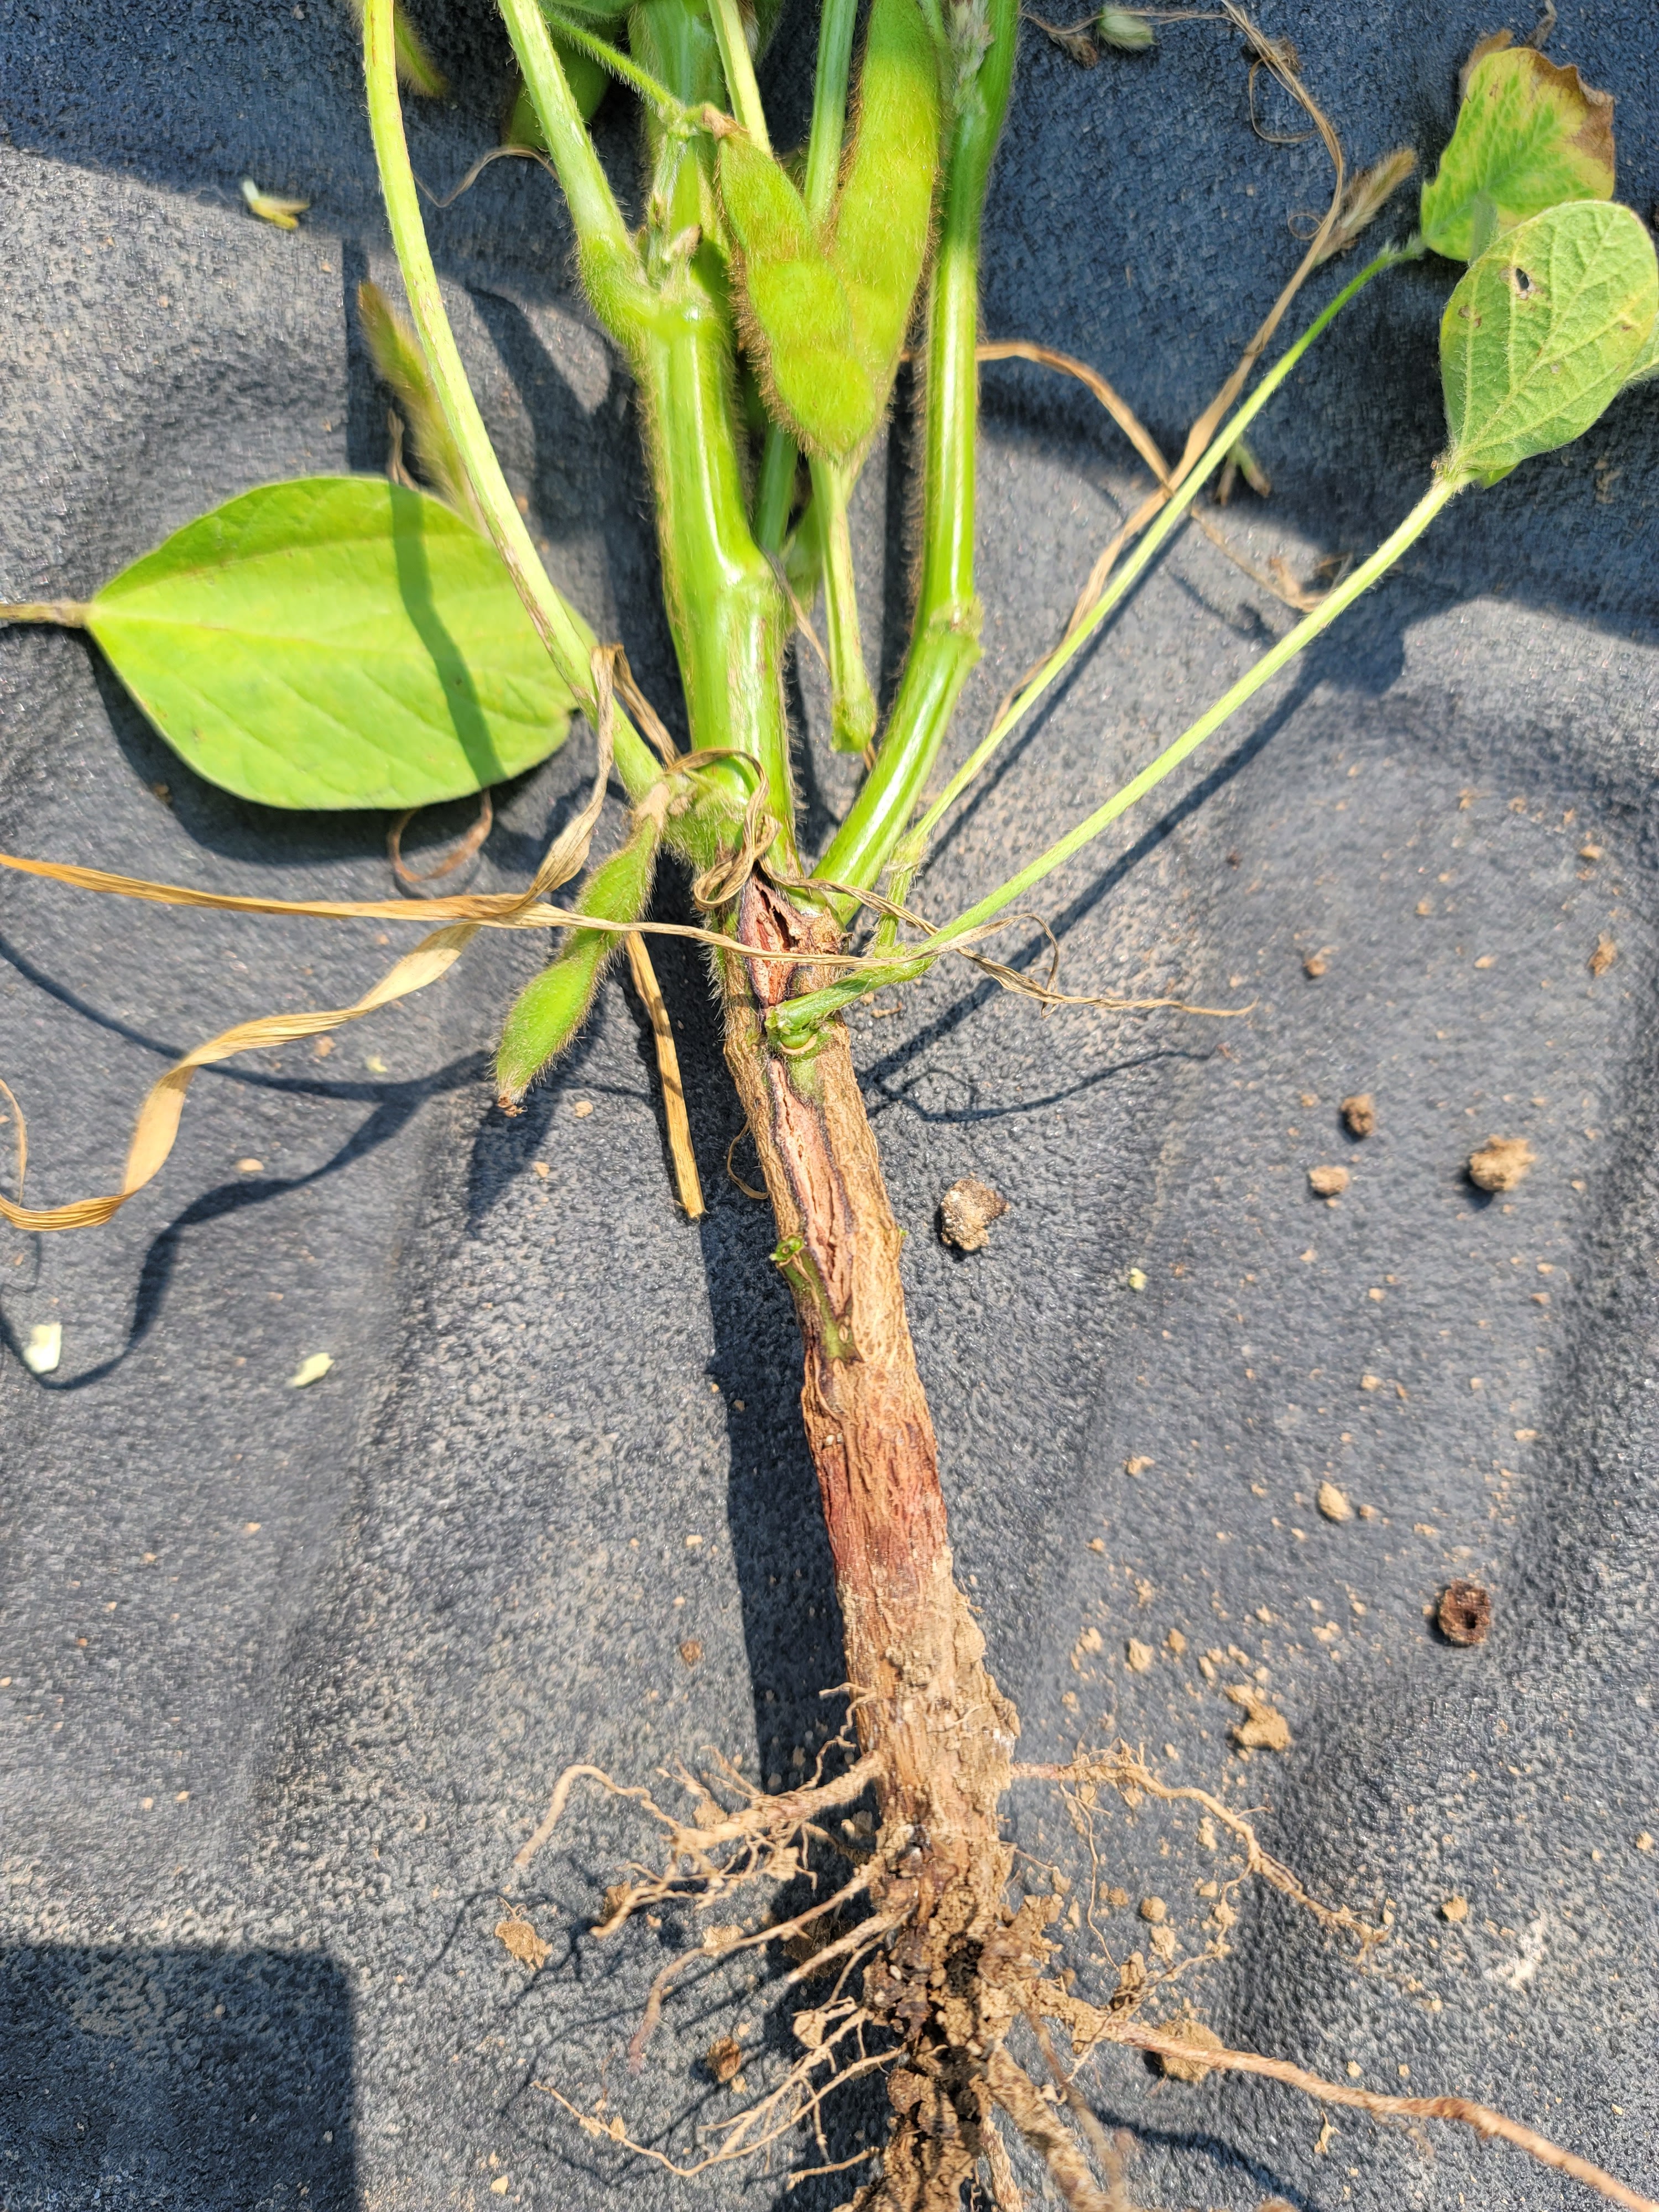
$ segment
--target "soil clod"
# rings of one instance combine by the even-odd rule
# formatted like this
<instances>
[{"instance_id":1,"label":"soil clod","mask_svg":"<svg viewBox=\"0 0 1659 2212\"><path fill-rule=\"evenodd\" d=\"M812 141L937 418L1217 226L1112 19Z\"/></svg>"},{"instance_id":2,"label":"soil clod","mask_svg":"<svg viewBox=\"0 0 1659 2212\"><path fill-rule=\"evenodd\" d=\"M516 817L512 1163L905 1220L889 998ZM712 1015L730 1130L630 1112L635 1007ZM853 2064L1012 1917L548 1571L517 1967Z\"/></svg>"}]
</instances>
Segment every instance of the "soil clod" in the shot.
<instances>
[{"instance_id":1,"label":"soil clod","mask_svg":"<svg viewBox=\"0 0 1659 2212\"><path fill-rule=\"evenodd\" d=\"M1281 1753L1290 1749L1292 1740L1287 1720L1263 1693L1247 1685L1229 1685L1226 1694L1235 1704L1243 1708L1248 1717L1231 1730L1234 1743L1244 1749L1267 1749Z\"/></svg>"},{"instance_id":2,"label":"soil clod","mask_svg":"<svg viewBox=\"0 0 1659 2212\"><path fill-rule=\"evenodd\" d=\"M741 2047L731 2036L719 2038L710 2045L704 2057L705 2066L716 2082L723 2086L732 2081L742 2069L743 2057Z\"/></svg>"},{"instance_id":3,"label":"soil clod","mask_svg":"<svg viewBox=\"0 0 1659 2212\"><path fill-rule=\"evenodd\" d=\"M1375 1101L1371 1094L1355 1094L1346 1098L1340 1103L1340 1111L1343 1121L1351 1134L1357 1139L1364 1139L1374 1133L1376 1124Z\"/></svg>"},{"instance_id":4,"label":"soil clod","mask_svg":"<svg viewBox=\"0 0 1659 2212\"><path fill-rule=\"evenodd\" d=\"M1504 1193L1516 1188L1534 1164L1535 1156L1527 1139L1492 1135L1486 1144L1470 1155L1468 1164L1468 1177L1476 1187L1489 1193Z\"/></svg>"},{"instance_id":5,"label":"soil clod","mask_svg":"<svg viewBox=\"0 0 1659 2212\"><path fill-rule=\"evenodd\" d=\"M537 1932L532 1923L518 1915L501 1919L493 1931L514 1959L533 1972L540 1970L550 1954L550 1947Z\"/></svg>"},{"instance_id":6,"label":"soil clod","mask_svg":"<svg viewBox=\"0 0 1659 2212\"><path fill-rule=\"evenodd\" d=\"M1224 2048L1221 2039L1202 2022L1182 2020L1159 2031L1195 2051ZM1157 2063L1162 2074L1167 2078L1191 2084L1202 2081L1210 2069L1199 2057L1183 2057L1165 2051L1157 2054Z\"/></svg>"},{"instance_id":7,"label":"soil clod","mask_svg":"<svg viewBox=\"0 0 1659 2212\"><path fill-rule=\"evenodd\" d=\"M1599 936L1596 945L1589 957L1587 964L1592 975L1598 978L1606 973L1617 962L1618 950L1615 939L1604 933Z\"/></svg>"},{"instance_id":8,"label":"soil clod","mask_svg":"<svg viewBox=\"0 0 1659 2212\"><path fill-rule=\"evenodd\" d=\"M1467 1920L1469 1910L1468 1899L1459 1893L1445 1898L1439 1909L1443 1918L1449 1923L1459 1924Z\"/></svg>"},{"instance_id":9,"label":"soil clod","mask_svg":"<svg viewBox=\"0 0 1659 2212\"><path fill-rule=\"evenodd\" d=\"M1349 1170L1339 1164L1313 1166L1307 1173L1311 1191L1318 1197L1328 1199L1339 1195L1349 1187L1350 1179Z\"/></svg>"},{"instance_id":10,"label":"soil clod","mask_svg":"<svg viewBox=\"0 0 1659 2212\"><path fill-rule=\"evenodd\" d=\"M1316 1497L1316 1505L1322 1516L1334 1522L1344 1522L1353 1519L1353 1508L1346 1492L1333 1482L1327 1480L1321 1484Z\"/></svg>"},{"instance_id":11,"label":"soil clod","mask_svg":"<svg viewBox=\"0 0 1659 2212\"><path fill-rule=\"evenodd\" d=\"M1492 1596L1484 1586L1469 1579L1458 1579L1449 1584L1440 1598L1437 1616L1438 1628L1448 1641L1462 1648L1483 1644L1490 1632L1492 1613Z\"/></svg>"},{"instance_id":12,"label":"soil clod","mask_svg":"<svg viewBox=\"0 0 1659 2212\"><path fill-rule=\"evenodd\" d=\"M979 1250L987 1244L990 1225L1008 1210L1008 1201L993 1188L975 1176L960 1178L944 1194L939 1206L939 1233L944 1242L965 1253Z\"/></svg>"}]
</instances>

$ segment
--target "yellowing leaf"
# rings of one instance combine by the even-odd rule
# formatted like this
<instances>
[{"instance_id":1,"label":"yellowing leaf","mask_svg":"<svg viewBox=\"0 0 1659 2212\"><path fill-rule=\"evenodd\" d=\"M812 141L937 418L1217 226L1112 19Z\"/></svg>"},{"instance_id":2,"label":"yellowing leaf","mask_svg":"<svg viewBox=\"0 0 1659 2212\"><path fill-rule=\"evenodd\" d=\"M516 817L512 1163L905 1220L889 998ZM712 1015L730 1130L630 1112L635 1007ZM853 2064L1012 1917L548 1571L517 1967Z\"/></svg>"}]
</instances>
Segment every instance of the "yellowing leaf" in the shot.
<instances>
[{"instance_id":1,"label":"yellowing leaf","mask_svg":"<svg viewBox=\"0 0 1659 2212\"><path fill-rule=\"evenodd\" d=\"M1451 449L1442 466L1450 477L1493 483L1523 460L1582 435L1616 395L1646 352L1659 312L1659 264L1647 229L1630 209L1605 202L1581 201L1554 207L1515 228L1470 266L1450 296L1441 325L1441 362Z\"/></svg>"},{"instance_id":2,"label":"yellowing leaf","mask_svg":"<svg viewBox=\"0 0 1659 2212\"><path fill-rule=\"evenodd\" d=\"M310 203L306 200L286 198L262 192L252 179L245 178L241 182L242 194L251 213L276 227L290 231L298 228L298 217L308 210Z\"/></svg>"},{"instance_id":3,"label":"yellowing leaf","mask_svg":"<svg viewBox=\"0 0 1659 2212\"><path fill-rule=\"evenodd\" d=\"M326 1375L331 1369L334 1363L331 1355L325 1352L318 1352L307 1357L289 1380L289 1387L299 1389L307 1387Z\"/></svg>"},{"instance_id":4,"label":"yellowing leaf","mask_svg":"<svg viewBox=\"0 0 1659 2212\"><path fill-rule=\"evenodd\" d=\"M1423 189L1420 233L1428 248L1449 258L1469 260L1492 239L1551 206L1571 200L1610 200L1615 182L1612 95L1583 85L1575 67L1557 67L1535 49L1483 42L1468 74L1457 125L1435 176Z\"/></svg>"}]
</instances>

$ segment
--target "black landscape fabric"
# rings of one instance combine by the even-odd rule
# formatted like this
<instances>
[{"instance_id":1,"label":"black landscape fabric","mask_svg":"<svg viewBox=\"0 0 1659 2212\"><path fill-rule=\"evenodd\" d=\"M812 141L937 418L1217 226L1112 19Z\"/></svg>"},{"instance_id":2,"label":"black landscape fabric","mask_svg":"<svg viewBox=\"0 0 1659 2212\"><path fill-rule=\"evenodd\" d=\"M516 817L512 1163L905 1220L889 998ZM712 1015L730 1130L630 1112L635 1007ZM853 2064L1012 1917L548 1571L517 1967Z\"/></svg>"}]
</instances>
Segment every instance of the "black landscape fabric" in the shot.
<instances>
[{"instance_id":1,"label":"black landscape fabric","mask_svg":"<svg viewBox=\"0 0 1659 2212\"><path fill-rule=\"evenodd\" d=\"M1389 578L1203 757L1043 895L1073 991L1173 989L1222 1020L1069 1012L1045 1018L959 964L853 1016L853 1036L896 1206L959 1561L1030 1755L1142 1746L1169 1779L1256 1809L1264 1839L1319 1895L1391 1918L1364 1972L1305 1913L1259 1887L1212 1893L1237 1867L1191 1808L1101 1806L1103 1894L1076 1949L1109 1990L1132 1952L1157 1963L1141 1898L1158 1895L1182 1955L1224 1933L1224 1959L1176 1987L1227 2041L1332 2076L1486 2099L1656 2192L1656 852L1651 799L1659 397L1629 394L1581 442L1465 497ZM513 1121L494 1109L488 1053L539 943L492 937L438 988L341 1033L204 1075L163 1176L106 1230L0 1241L0 2198L11 2212L617 2203L828 2211L856 2168L786 2194L811 2147L683 2180L584 2131L550 2094L698 2156L696 2130L738 2108L702 2055L719 2036L788 2048L790 2003L768 2013L759 1966L687 1978L644 2070L623 2048L673 1926L599 1942L601 1893L649 1838L627 1804L581 1792L554 1843L514 1874L561 1769L582 1759L647 1783L713 1746L759 1777L794 1774L842 1709L835 1601L798 1411L799 1352L773 1231L723 1165L738 1115L696 953L664 945L708 1214L679 1214L665 1161L648 1031L614 975L577 1048ZM331 0L5 0L0 4L0 597L83 596L168 531L243 488L307 471L380 471L386 407L356 335L363 276L395 284L369 150L349 13ZM1329 170L1218 21L1168 22L1152 53L1080 70L1033 26L991 200L986 325L1080 356L1115 380L1168 450L1226 371L1326 204ZM239 1018L347 1003L391 957L374 925L183 913L0 883L0 1066L27 1115L37 1205L113 1188L142 1091L175 1053ZM511 480L554 573L678 717L629 380L572 280L571 240L554 185L530 162L500 162L430 224L446 297ZM82 636L14 630L0 637L0 838L10 851L245 893L385 896L385 817L279 816L195 780L135 709ZM1291 619L1285 606L1190 529L964 811L920 895L940 915L997 880L1174 734ZM1590 2201L1503 2148L1320 2111L1271 2084L1161 2081L1127 2053L1099 2057L1082 2085L1108 2124L1132 2129L1134 2202L1247 2212L1268 2197L1316 2209ZM1210 516L1259 569L1364 553L1419 495L1443 435L1433 335L1453 271L1421 264L1376 284L1271 407L1254 442L1273 480ZM1079 387L1021 364L985 369L978 528L987 653L952 742L1060 630L1139 464ZM1502 17L1470 0L1436 9L1263 3L1359 164L1412 143L1432 160L1449 133L1458 65ZM1659 188L1659 47L1638 0L1564 0L1550 51L1617 94L1620 195L1645 216ZM410 103L414 165L439 194L493 141L508 72L504 40L472 8L414 10L453 82L453 98ZM902 550L883 550L908 482L897 432L872 459L854 511L872 661L890 687L903 635ZM517 885L591 773L590 739L500 794L478 888ZM1012 1802L1024 1872L1089 1899L1089 1850L1053 1793L1023 1784ZM850 788L810 653L798 660L803 779L819 834ZM787 13L765 77L788 140L805 130L811 11ZM1008 1201L981 1251L953 1254L934 1229L941 1193L960 1176ZM1288 1722L1291 1742L1240 1756L1227 1686L1258 1686ZM1459 1648L1432 1618L1443 1589L1468 1578L1491 1593L1484 1642ZM1467 1180L1470 1150L1524 1138L1530 1175L1507 1193ZM829 2157L851 2160L877 2129L878 2090L826 2117ZM291 234L252 219L240 179L313 203ZM634 127L618 99L602 126L614 173L632 179ZM33 1330L62 1326L62 1360L37 1377L21 1358ZM522 1915L550 1946L538 1972L495 1933ZM465 806L416 826L417 850L470 819ZM1339 1117L1356 1093L1376 1102L1358 1139Z\"/></svg>"}]
</instances>

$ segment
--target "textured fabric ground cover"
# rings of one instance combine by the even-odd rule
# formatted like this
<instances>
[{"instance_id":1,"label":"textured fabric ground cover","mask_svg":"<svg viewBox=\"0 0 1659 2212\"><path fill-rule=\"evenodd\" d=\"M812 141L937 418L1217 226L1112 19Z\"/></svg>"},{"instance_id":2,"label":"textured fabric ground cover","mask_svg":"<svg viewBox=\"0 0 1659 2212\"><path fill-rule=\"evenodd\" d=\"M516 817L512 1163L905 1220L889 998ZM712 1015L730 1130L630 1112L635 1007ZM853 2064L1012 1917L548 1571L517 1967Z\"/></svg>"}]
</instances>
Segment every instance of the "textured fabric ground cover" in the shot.
<instances>
[{"instance_id":1,"label":"textured fabric ground cover","mask_svg":"<svg viewBox=\"0 0 1659 2212\"><path fill-rule=\"evenodd\" d=\"M1173 982L1206 1005L1255 1002L1226 1027L1035 1011L949 972L854 1018L896 1209L960 1559L1035 1757L1121 1732L1172 1773L1266 1808L1267 1840L1323 1893L1395 1918L1363 1978L1277 1900L1253 1899L1194 2001L1227 2040L1492 2100L1651 2190L1656 1862L1635 1838L1659 1823L1650 1596L1655 1313L1650 395L1624 399L1583 443L1460 508L1182 789L1049 905L1072 989ZM601 2076L635 2135L720 2098L698 2060L730 2009L671 2009L651 2069L635 2083L621 2050L658 1960L643 1940L595 1946L597 1892L636 1840L614 1812L585 1807L527 1881L508 1881L555 1775L569 1758L642 1773L706 1743L787 1772L827 1712L839 1637L795 1416L799 1351L764 1212L726 1180L737 1109L688 1027L688 1088L711 1212L691 1229L672 1201L647 1036L623 984L555 1081L508 1123L489 1106L491 1013L537 951L492 943L460 981L346 1034L325 1061L303 1046L200 1085L164 1180L105 1231L0 1249L6 1791L0 2173L9 2204L482 2205L783 2201L781 2172L687 2185L623 2164L556 2111L536 2079L590 2100ZM119 10L89 3L0 13L7 61L1 583L9 595L82 594L170 528L249 484L312 467L379 468L382 407L347 311L359 278L389 277L349 22L315 1ZM1083 73L1030 32L988 231L990 334L1032 337L1097 362L1168 445L1235 355L1291 263L1285 217L1323 203L1317 150L1252 137L1236 40L1172 26L1155 58ZM245 1015L360 989L374 964L372 927L199 919L9 882L3 897L0 1066L25 1100L37 1200L104 1187L141 1089L177 1048ZM568 239L551 186L528 165L499 164L432 228L492 432L552 566L653 696L674 698L627 387L568 275ZM15 634L0 643L0 831L9 849L244 891L375 896L386 883L383 820L262 815L192 781L101 672L83 640ZM1189 532L969 815L940 858L939 912L1004 872L1216 694L1289 617ZM1575 2201L1568 2185L1462 2143L1320 2118L1281 2091L1158 2082L1126 2054L1091 2076L1097 2106L1139 2131L1139 2197L1195 2207ZM1340 324L1256 441L1275 480L1228 528L1258 562L1364 550L1414 497L1441 436L1431 332L1443 286L1399 271ZM981 550L987 655L958 724L970 731L1054 634L1136 479L1091 404L1018 366L987 370ZM1404 139L1433 154L1450 127L1457 68L1486 15L1268 7L1265 27L1296 39L1310 82L1364 161ZM1565 10L1553 49L1618 90L1621 198L1645 210L1656 189L1658 70L1640 10ZM413 115L417 167L440 189L492 132L504 56L492 40L428 17L456 97ZM1115 1816L1111 1877L1197 1944L1213 1869L1188 1818ZM503 795L480 887L515 881L583 774L579 746ZM1243 1763L1198 1664L1216 1648L1263 1668L1295 1737ZM986 1250L949 1254L932 1230L940 1192L974 1172L1011 1201ZM1459 1652L1424 1616L1455 1573L1487 1583L1490 1641ZM1469 1148L1492 1131L1526 1135L1540 1158L1507 1197L1462 1179ZM1074 1879L1087 1868L1054 1801L1021 1799L1019 1841ZM283 237L252 222L242 174L315 203ZM533 1980L491 1932L520 1903L553 1944ZM899 440L866 479L858 518L903 498ZM34 1325L64 1326L64 1362L34 1379L15 1355ZM1333 1524L1312 1505L1329 1478L1376 1516ZM1377 1101L1375 1136L1355 1144L1337 1121L1344 1095ZM661 959L682 1010L707 986L693 957ZM807 659L798 702L804 734L828 720ZM1306 1170L1346 1164L1337 1207L1310 1195ZM899 635L903 575L868 574ZM309 1352L336 1365L320 1385L286 1379ZM1115 1952L1139 1941L1130 1907L1108 1924Z\"/></svg>"}]
</instances>

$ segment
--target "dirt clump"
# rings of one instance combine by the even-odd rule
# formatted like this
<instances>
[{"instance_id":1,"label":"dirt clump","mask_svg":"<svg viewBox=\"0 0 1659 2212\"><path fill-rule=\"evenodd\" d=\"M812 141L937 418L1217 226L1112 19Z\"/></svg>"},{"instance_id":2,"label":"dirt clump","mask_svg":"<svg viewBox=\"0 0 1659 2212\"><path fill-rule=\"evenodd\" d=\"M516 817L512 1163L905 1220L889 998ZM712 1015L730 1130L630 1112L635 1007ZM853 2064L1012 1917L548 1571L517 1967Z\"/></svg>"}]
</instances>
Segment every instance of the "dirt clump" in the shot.
<instances>
[{"instance_id":1,"label":"dirt clump","mask_svg":"<svg viewBox=\"0 0 1659 2212\"><path fill-rule=\"evenodd\" d=\"M1459 1893L1445 1898L1439 1909L1443 1918L1449 1923L1458 1924L1467 1920L1469 1909L1467 1899Z\"/></svg>"},{"instance_id":2,"label":"dirt clump","mask_svg":"<svg viewBox=\"0 0 1659 2212\"><path fill-rule=\"evenodd\" d=\"M1362 1139L1373 1134L1377 1122L1374 1097L1370 1094L1355 1094L1342 1100L1339 1109L1343 1121L1352 1137Z\"/></svg>"},{"instance_id":3,"label":"dirt clump","mask_svg":"<svg viewBox=\"0 0 1659 2212\"><path fill-rule=\"evenodd\" d=\"M1322 1481L1316 1495L1316 1506L1322 1516L1334 1522L1344 1522L1353 1519L1353 1508L1346 1492L1332 1481Z\"/></svg>"},{"instance_id":4,"label":"dirt clump","mask_svg":"<svg viewBox=\"0 0 1659 2212\"><path fill-rule=\"evenodd\" d=\"M1231 1700L1245 1710L1248 1717L1231 1730L1234 1742L1242 1748L1271 1750L1282 1753L1290 1749L1292 1740L1287 1719L1261 1692L1247 1685L1231 1685L1225 1692Z\"/></svg>"},{"instance_id":5,"label":"dirt clump","mask_svg":"<svg viewBox=\"0 0 1659 2212\"><path fill-rule=\"evenodd\" d=\"M535 1972L543 1966L550 1954L550 1947L537 1932L532 1923L520 1917L514 1916L503 1919L495 1925L494 1932L514 1960Z\"/></svg>"},{"instance_id":6,"label":"dirt clump","mask_svg":"<svg viewBox=\"0 0 1659 2212\"><path fill-rule=\"evenodd\" d=\"M724 2086L732 2081L741 2070L743 2063L742 2049L733 2038L727 2036L714 2040L704 2055L704 2066L718 2084Z\"/></svg>"},{"instance_id":7,"label":"dirt clump","mask_svg":"<svg viewBox=\"0 0 1659 2212\"><path fill-rule=\"evenodd\" d=\"M1528 1139L1493 1135L1468 1158L1468 1172L1470 1181L1487 1193L1505 1193L1516 1188L1534 1164L1535 1156Z\"/></svg>"},{"instance_id":8,"label":"dirt clump","mask_svg":"<svg viewBox=\"0 0 1659 2212\"><path fill-rule=\"evenodd\" d=\"M1589 957L1587 964L1591 975L1598 978L1606 973L1617 962L1618 950L1614 939L1604 933L1601 934L1595 945Z\"/></svg>"},{"instance_id":9,"label":"dirt clump","mask_svg":"<svg viewBox=\"0 0 1659 2212\"><path fill-rule=\"evenodd\" d=\"M1350 1178L1348 1169L1339 1164L1314 1166L1308 1172L1309 1183L1314 1194L1322 1198L1328 1199L1338 1195L1348 1188Z\"/></svg>"},{"instance_id":10,"label":"dirt clump","mask_svg":"<svg viewBox=\"0 0 1659 2212\"><path fill-rule=\"evenodd\" d=\"M1196 2051L1219 2050L1224 2047L1220 2037L1201 2021L1180 2021L1160 2029L1160 2033ZM1189 2058L1163 2052L1157 2055L1158 2069L1167 2078L1194 2085L1203 2080L1210 2069L1198 2056Z\"/></svg>"},{"instance_id":11,"label":"dirt clump","mask_svg":"<svg viewBox=\"0 0 1659 2212\"><path fill-rule=\"evenodd\" d=\"M1008 1201L993 1188L977 1177L969 1176L959 1179L943 1194L938 1210L939 1232L943 1241L963 1253L977 1251L987 1244L990 1225L1008 1210Z\"/></svg>"},{"instance_id":12,"label":"dirt clump","mask_svg":"<svg viewBox=\"0 0 1659 2212\"><path fill-rule=\"evenodd\" d=\"M1474 1646L1485 1642L1490 1632L1492 1615L1492 1596L1484 1586L1472 1580L1459 1578L1447 1586L1440 1599L1436 1617L1441 1633L1451 1643L1461 1647Z\"/></svg>"}]
</instances>

